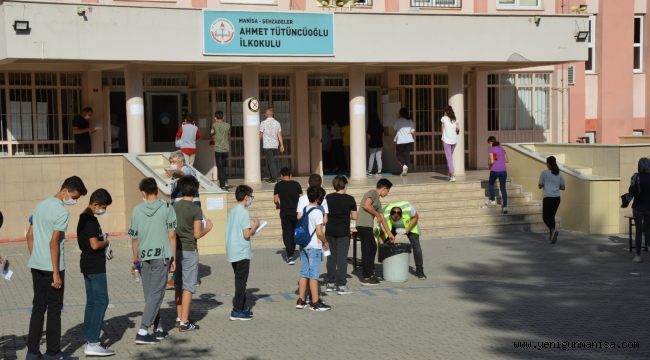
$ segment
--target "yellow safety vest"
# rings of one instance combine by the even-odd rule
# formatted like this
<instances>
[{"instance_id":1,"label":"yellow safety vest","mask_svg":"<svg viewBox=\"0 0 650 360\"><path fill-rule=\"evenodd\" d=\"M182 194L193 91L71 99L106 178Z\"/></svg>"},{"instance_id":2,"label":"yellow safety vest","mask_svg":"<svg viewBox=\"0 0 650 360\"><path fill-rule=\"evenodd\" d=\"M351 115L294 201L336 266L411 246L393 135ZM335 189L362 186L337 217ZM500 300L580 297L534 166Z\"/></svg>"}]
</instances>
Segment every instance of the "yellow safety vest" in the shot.
<instances>
[{"instance_id":1,"label":"yellow safety vest","mask_svg":"<svg viewBox=\"0 0 650 360\"><path fill-rule=\"evenodd\" d=\"M393 222L390 216L390 212L392 208L397 207L401 208L402 212L402 217L401 219L405 229L408 227L412 218L410 214L412 206L409 201L401 201L397 202L391 203L384 207L384 216L386 220L389 231L393 229ZM412 233L419 234L419 226L417 223L411 230Z\"/></svg>"}]
</instances>

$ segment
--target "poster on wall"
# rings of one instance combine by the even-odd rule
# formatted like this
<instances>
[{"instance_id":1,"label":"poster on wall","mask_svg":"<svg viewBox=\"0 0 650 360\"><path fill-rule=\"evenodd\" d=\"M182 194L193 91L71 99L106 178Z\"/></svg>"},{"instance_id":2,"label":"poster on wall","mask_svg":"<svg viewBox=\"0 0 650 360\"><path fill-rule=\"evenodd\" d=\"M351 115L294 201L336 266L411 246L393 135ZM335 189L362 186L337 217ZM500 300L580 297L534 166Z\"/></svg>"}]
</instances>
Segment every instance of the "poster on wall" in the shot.
<instances>
[{"instance_id":1,"label":"poster on wall","mask_svg":"<svg viewBox=\"0 0 650 360\"><path fill-rule=\"evenodd\" d=\"M266 12L225 11L203 10L203 29L204 55L232 55L273 56L334 56L333 14L329 13Z\"/></svg>"}]
</instances>

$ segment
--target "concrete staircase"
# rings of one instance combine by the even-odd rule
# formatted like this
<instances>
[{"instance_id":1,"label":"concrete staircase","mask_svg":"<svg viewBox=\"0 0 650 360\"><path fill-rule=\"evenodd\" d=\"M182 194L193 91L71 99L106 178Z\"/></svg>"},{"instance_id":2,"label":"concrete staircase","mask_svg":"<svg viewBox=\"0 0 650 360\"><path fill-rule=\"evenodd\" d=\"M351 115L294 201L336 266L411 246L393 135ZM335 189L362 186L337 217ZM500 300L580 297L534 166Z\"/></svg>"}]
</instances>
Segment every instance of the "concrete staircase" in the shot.
<instances>
[{"instance_id":1,"label":"concrete staircase","mask_svg":"<svg viewBox=\"0 0 650 360\"><path fill-rule=\"evenodd\" d=\"M382 204L403 200L409 200L419 213L421 230L425 240L429 239L517 232L541 232L546 230L541 217L541 202L532 201L530 194L523 191L521 186L508 182L509 214L501 214L501 206L488 207L484 204L487 197L487 182L476 180L453 183L438 183L394 186L388 196L382 199ZM255 247L283 247L279 211L274 208L272 191L255 191L255 204L251 208L251 217L267 220L270 224L259 234L254 237ZM374 187L370 186L356 186L348 188L348 192L359 203L364 193ZM328 194L333 191L331 186L325 188ZM501 202L497 188L497 203ZM229 203L229 208L235 205L234 201Z\"/></svg>"}]
</instances>

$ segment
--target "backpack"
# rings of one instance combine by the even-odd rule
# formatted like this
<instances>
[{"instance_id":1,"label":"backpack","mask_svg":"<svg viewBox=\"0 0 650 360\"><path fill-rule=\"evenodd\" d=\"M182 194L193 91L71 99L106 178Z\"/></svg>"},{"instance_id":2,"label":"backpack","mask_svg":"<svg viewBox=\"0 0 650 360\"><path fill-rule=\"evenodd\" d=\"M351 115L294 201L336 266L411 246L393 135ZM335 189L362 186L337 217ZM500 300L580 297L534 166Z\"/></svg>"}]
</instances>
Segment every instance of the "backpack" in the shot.
<instances>
[{"instance_id":1,"label":"backpack","mask_svg":"<svg viewBox=\"0 0 650 360\"><path fill-rule=\"evenodd\" d=\"M316 230L310 234L309 231L309 215L313 210L317 209L322 211L319 207L314 207L306 211L307 207L303 208L303 215L298 221L295 228L294 233L294 241L296 245L303 247L307 246L310 242L312 237Z\"/></svg>"}]
</instances>

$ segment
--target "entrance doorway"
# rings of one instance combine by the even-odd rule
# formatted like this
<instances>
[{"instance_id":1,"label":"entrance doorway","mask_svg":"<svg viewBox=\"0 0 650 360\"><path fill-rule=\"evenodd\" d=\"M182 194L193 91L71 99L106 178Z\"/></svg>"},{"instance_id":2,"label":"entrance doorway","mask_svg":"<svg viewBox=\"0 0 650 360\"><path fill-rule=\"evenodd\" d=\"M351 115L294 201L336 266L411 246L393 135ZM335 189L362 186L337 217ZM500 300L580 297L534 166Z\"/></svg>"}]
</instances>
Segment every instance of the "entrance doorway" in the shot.
<instances>
[{"instance_id":1,"label":"entrance doorway","mask_svg":"<svg viewBox=\"0 0 650 360\"><path fill-rule=\"evenodd\" d=\"M126 116L126 96L124 91L111 91L109 95L109 116L111 129L110 133L111 143L111 153L124 153L128 152L128 142Z\"/></svg>"},{"instance_id":2,"label":"entrance doorway","mask_svg":"<svg viewBox=\"0 0 650 360\"><path fill-rule=\"evenodd\" d=\"M146 140L147 144L146 148L147 152L157 152L172 151L174 147L175 136L179 128L182 117L182 113L183 101L187 102L182 93L159 93L147 92L145 97L146 113Z\"/></svg>"},{"instance_id":3,"label":"entrance doorway","mask_svg":"<svg viewBox=\"0 0 650 360\"><path fill-rule=\"evenodd\" d=\"M323 168L324 173L332 173L349 172L350 148L349 93L346 91L337 91L333 92L322 92L320 97L321 103L322 150Z\"/></svg>"}]
</instances>

